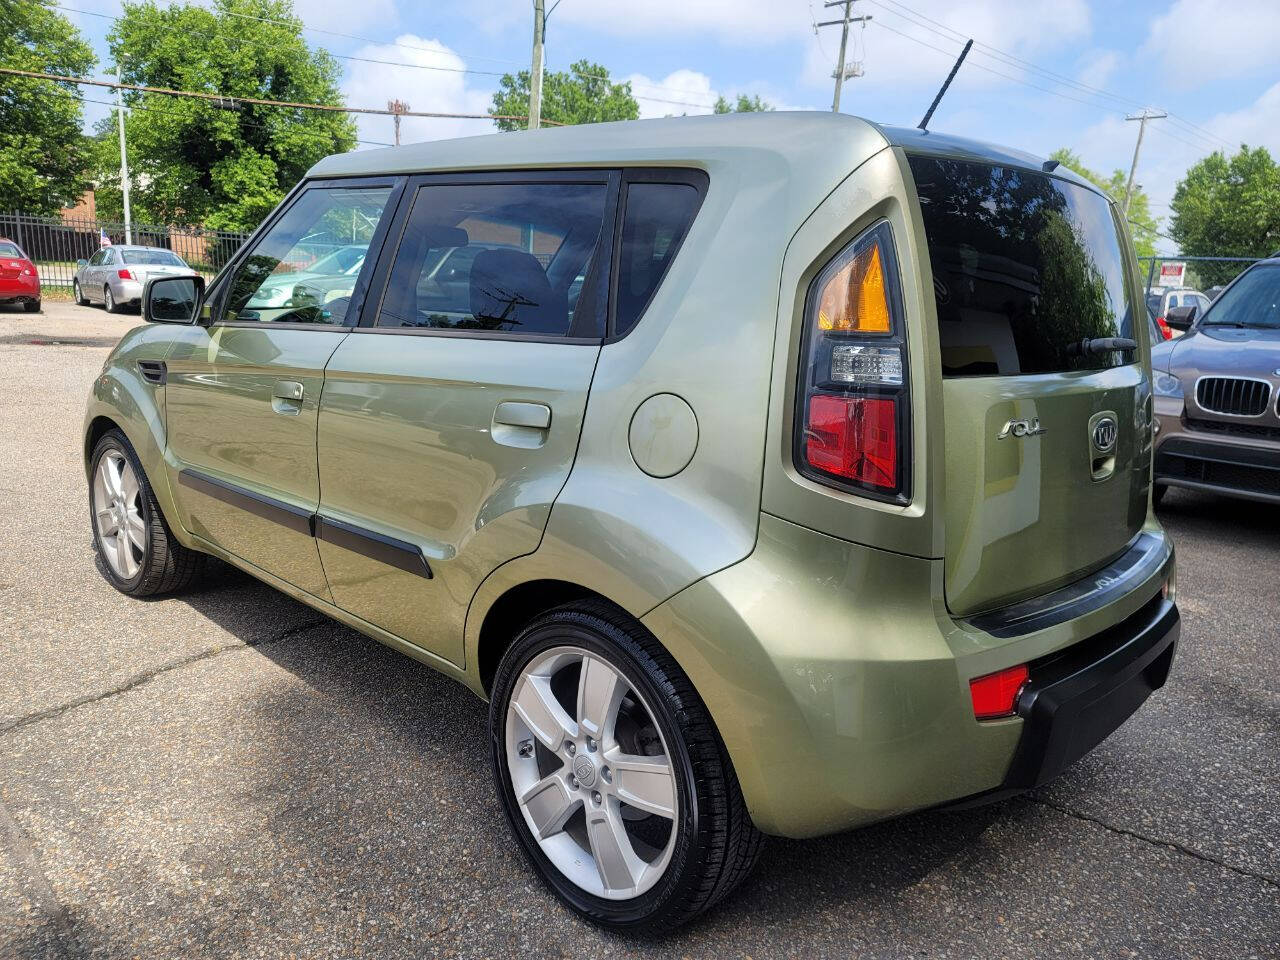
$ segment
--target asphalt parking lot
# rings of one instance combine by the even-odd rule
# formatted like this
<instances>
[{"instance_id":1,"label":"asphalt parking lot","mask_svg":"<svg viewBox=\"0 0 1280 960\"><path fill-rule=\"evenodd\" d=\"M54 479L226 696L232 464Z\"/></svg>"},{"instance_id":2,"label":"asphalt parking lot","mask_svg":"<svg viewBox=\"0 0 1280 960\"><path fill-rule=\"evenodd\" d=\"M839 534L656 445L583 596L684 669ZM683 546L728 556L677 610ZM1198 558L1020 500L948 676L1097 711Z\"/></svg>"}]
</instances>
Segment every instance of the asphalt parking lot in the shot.
<instances>
[{"instance_id":1,"label":"asphalt parking lot","mask_svg":"<svg viewBox=\"0 0 1280 960\"><path fill-rule=\"evenodd\" d=\"M1171 490L1161 514L1177 541L1183 639L1170 682L1114 737L1045 790L998 805L964 812L927 813L825 840L771 843L751 881L712 915L657 942L618 938L579 921L542 889L510 840L490 783L483 703L461 687L229 569L184 597L144 603L118 595L94 568L79 440L84 397L111 344L139 318L48 301L39 316L0 307L0 784L0 957L674 956L1095 957L1278 957L1280 948L1280 509Z\"/></svg>"}]
</instances>

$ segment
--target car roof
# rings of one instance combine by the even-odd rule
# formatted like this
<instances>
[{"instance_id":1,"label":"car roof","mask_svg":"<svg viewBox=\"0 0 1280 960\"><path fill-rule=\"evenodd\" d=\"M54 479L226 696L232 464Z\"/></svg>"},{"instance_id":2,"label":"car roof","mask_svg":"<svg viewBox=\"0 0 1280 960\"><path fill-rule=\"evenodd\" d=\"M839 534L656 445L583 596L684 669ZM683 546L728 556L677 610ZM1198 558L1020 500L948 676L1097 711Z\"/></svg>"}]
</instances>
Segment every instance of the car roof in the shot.
<instances>
[{"instance_id":1,"label":"car roof","mask_svg":"<svg viewBox=\"0 0 1280 960\"><path fill-rule=\"evenodd\" d=\"M1043 170L1043 160L1026 153L949 135L881 125L859 117L822 111L770 111L589 124L492 134L332 155L316 163L307 175L318 178L417 173L531 169L553 167L681 166L711 170L716 167L731 168L740 177L759 181L784 174L792 189L822 196L859 164L889 144L909 151ZM1060 166L1051 174L1096 190L1092 185Z\"/></svg>"},{"instance_id":2,"label":"car roof","mask_svg":"<svg viewBox=\"0 0 1280 960\"><path fill-rule=\"evenodd\" d=\"M163 247L151 246L132 244L112 244L113 249L129 251L159 251L169 253L173 253L173 251Z\"/></svg>"}]
</instances>

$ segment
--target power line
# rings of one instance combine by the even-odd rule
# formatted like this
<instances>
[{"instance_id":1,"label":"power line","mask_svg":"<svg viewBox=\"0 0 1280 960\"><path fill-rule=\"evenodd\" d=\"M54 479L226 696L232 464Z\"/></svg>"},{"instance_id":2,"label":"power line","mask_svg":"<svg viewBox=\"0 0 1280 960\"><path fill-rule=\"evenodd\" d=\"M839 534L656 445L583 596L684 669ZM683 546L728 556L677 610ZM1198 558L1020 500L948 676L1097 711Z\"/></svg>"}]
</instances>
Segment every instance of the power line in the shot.
<instances>
[{"instance_id":1,"label":"power line","mask_svg":"<svg viewBox=\"0 0 1280 960\"><path fill-rule=\"evenodd\" d=\"M301 29L379 46L388 46L427 53L437 56L457 57L462 60L484 60L507 64L519 64L514 60L470 55L397 41L389 41L317 28L301 23ZM506 75L505 71L487 70L389 60L336 53L323 47L315 48L336 58L351 61L442 72L499 77ZM79 14L117 22L124 18L109 14L90 11L59 4L50 4L55 8ZM260 17L231 11L222 11L228 15L264 23L289 26L297 25L286 20ZM635 98L648 101L711 108L713 104L665 100L632 92ZM669 88L663 85L632 82L632 86L671 92L696 94L704 92L690 89ZM233 44L244 43L244 39L206 31L183 31L195 32ZM580 75L616 83L621 82L608 76L578 71ZM164 24L164 29L177 30L176 25Z\"/></svg>"},{"instance_id":2,"label":"power line","mask_svg":"<svg viewBox=\"0 0 1280 960\"><path fill-rule=\"evenodd\" d=\"M0 68L0 74L36 79L104 87L176 97L195 98L214 101L314 110L325 112L350 113L377 115L393 115L397 111L381 108L357 107L275 100L219 94L196 91L184 91L166 88L74 77L8 68ZM398 111L399 116L452 119L526 120L525 115L458 113L427 111Z\"/></svg>"},{"instance_id":3,"label":"power line","mask_svg":"<svg viewBox=\"0 0 1280 960\"><path fill-rule=\"evenodd\" d=\"M1055 72L981 41L975 41L979 54L1007 66L1017 66L1099 98L1105 98L1128 107L1145 107L1138 101ZM958 42L965 40L965 35L951 27L896 0L868 0L889 13L946 38ZM1175 121L1190 134L1204 136L1217 141L1230 148L1234 146L1231 142L1175 114L1169 114L1169 119ZM888 9L885 3L891 4L899 10ZM932 24L942 29L936 30L927 24Z\"/></svg>"}]
</instances>

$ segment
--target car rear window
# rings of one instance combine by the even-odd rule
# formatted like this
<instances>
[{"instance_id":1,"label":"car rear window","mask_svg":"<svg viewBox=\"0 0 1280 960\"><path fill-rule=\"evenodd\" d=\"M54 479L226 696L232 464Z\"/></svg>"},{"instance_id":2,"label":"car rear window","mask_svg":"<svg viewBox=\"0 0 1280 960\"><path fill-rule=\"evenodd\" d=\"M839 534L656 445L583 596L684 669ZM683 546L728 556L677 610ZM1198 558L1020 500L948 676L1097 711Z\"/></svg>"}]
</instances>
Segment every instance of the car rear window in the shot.
<instances>
[{"instance_id":1,"label":"car rear window","mask_svg":"<svg viewBox=\"0 0 1280 960\"><path fill-rule=\"evenodd\" d=\"M0 256L15 258L22 258L25 256L15 243L8 242L0 242Z\"/></svg>"},{"instance_id":2,"label":"car rear window","mask_svg":"<svg viewBox=\"0 0 1280 960\"><path fill-rule=\"evenodd\" d=\"M1133 309L1120 232L1109 201L1092 190L1038 172L983 163L917 156L909 159L920 201L932 267L944 376L1006 376L1107 368L1136 360L1134 352L1091 353L1080 349L1083 339L1133 336Z\"/></svg>"},{"instance_id":3,"label":"car rear window","mask_svg":"<svg viewBox=\"0 0 1280 960\"><path fill-rule=\"evenodd\" d=\"M123 250L122 255L124 263L139 265L158 265L185 266L182 260L169 251L159 250Z\"/></svg>"}]
</instances>

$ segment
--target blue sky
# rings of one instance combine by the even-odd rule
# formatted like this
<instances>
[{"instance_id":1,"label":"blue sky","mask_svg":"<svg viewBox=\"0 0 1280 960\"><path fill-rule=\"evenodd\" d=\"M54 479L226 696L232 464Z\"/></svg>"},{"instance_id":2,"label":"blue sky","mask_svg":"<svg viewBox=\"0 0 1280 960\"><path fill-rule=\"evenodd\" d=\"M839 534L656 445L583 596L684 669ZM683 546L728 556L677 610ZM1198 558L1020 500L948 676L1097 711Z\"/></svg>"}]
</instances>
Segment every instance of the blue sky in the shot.
<instances>
[{"instance_id":1,"label":"blue sky","mask_svg":"<svg viewBox=\"0 0 1280 960\"><path fill-rule=\"evenodd\" d=\"M1176 183L1189 164L1213 150L1262 144L1280 157L1280 24L1274 0L1143 0L1105 4L1091 0L855 0L855 11L874 18L866 28L854 28L849 58L862 61L865 75L846 82L842 110L889 123L916 124L967 36L976 45L930 126L1043 154L1068 145L1096 170L1128 169L1138 126L1123 116L1146 105L1171 111L1173 118L1149 123L1138 178L1164 217ZM756 93L783 109L829 109L840 28L828 26L816 37L811 23L835 17L817 0L562 0L548 21L547 69L559 69L584 56L607 67L615 77L631 79L644 116L707 112L717 94ZM343 57L343 89L351 105L381 106L396 95L417 110L484 112L501 72L528 67L532 0L363 0L341 3L295 0L310 42ZM109 17L121 14L119 0L67 0L68 13L103 54ZM405 119L401 135L407 141L489 132L486 121ZM390 117L361 117L360 137L374 142L391 140ZM92 107L90 123L106 108Z\"/></svg>"}]
</instances>

